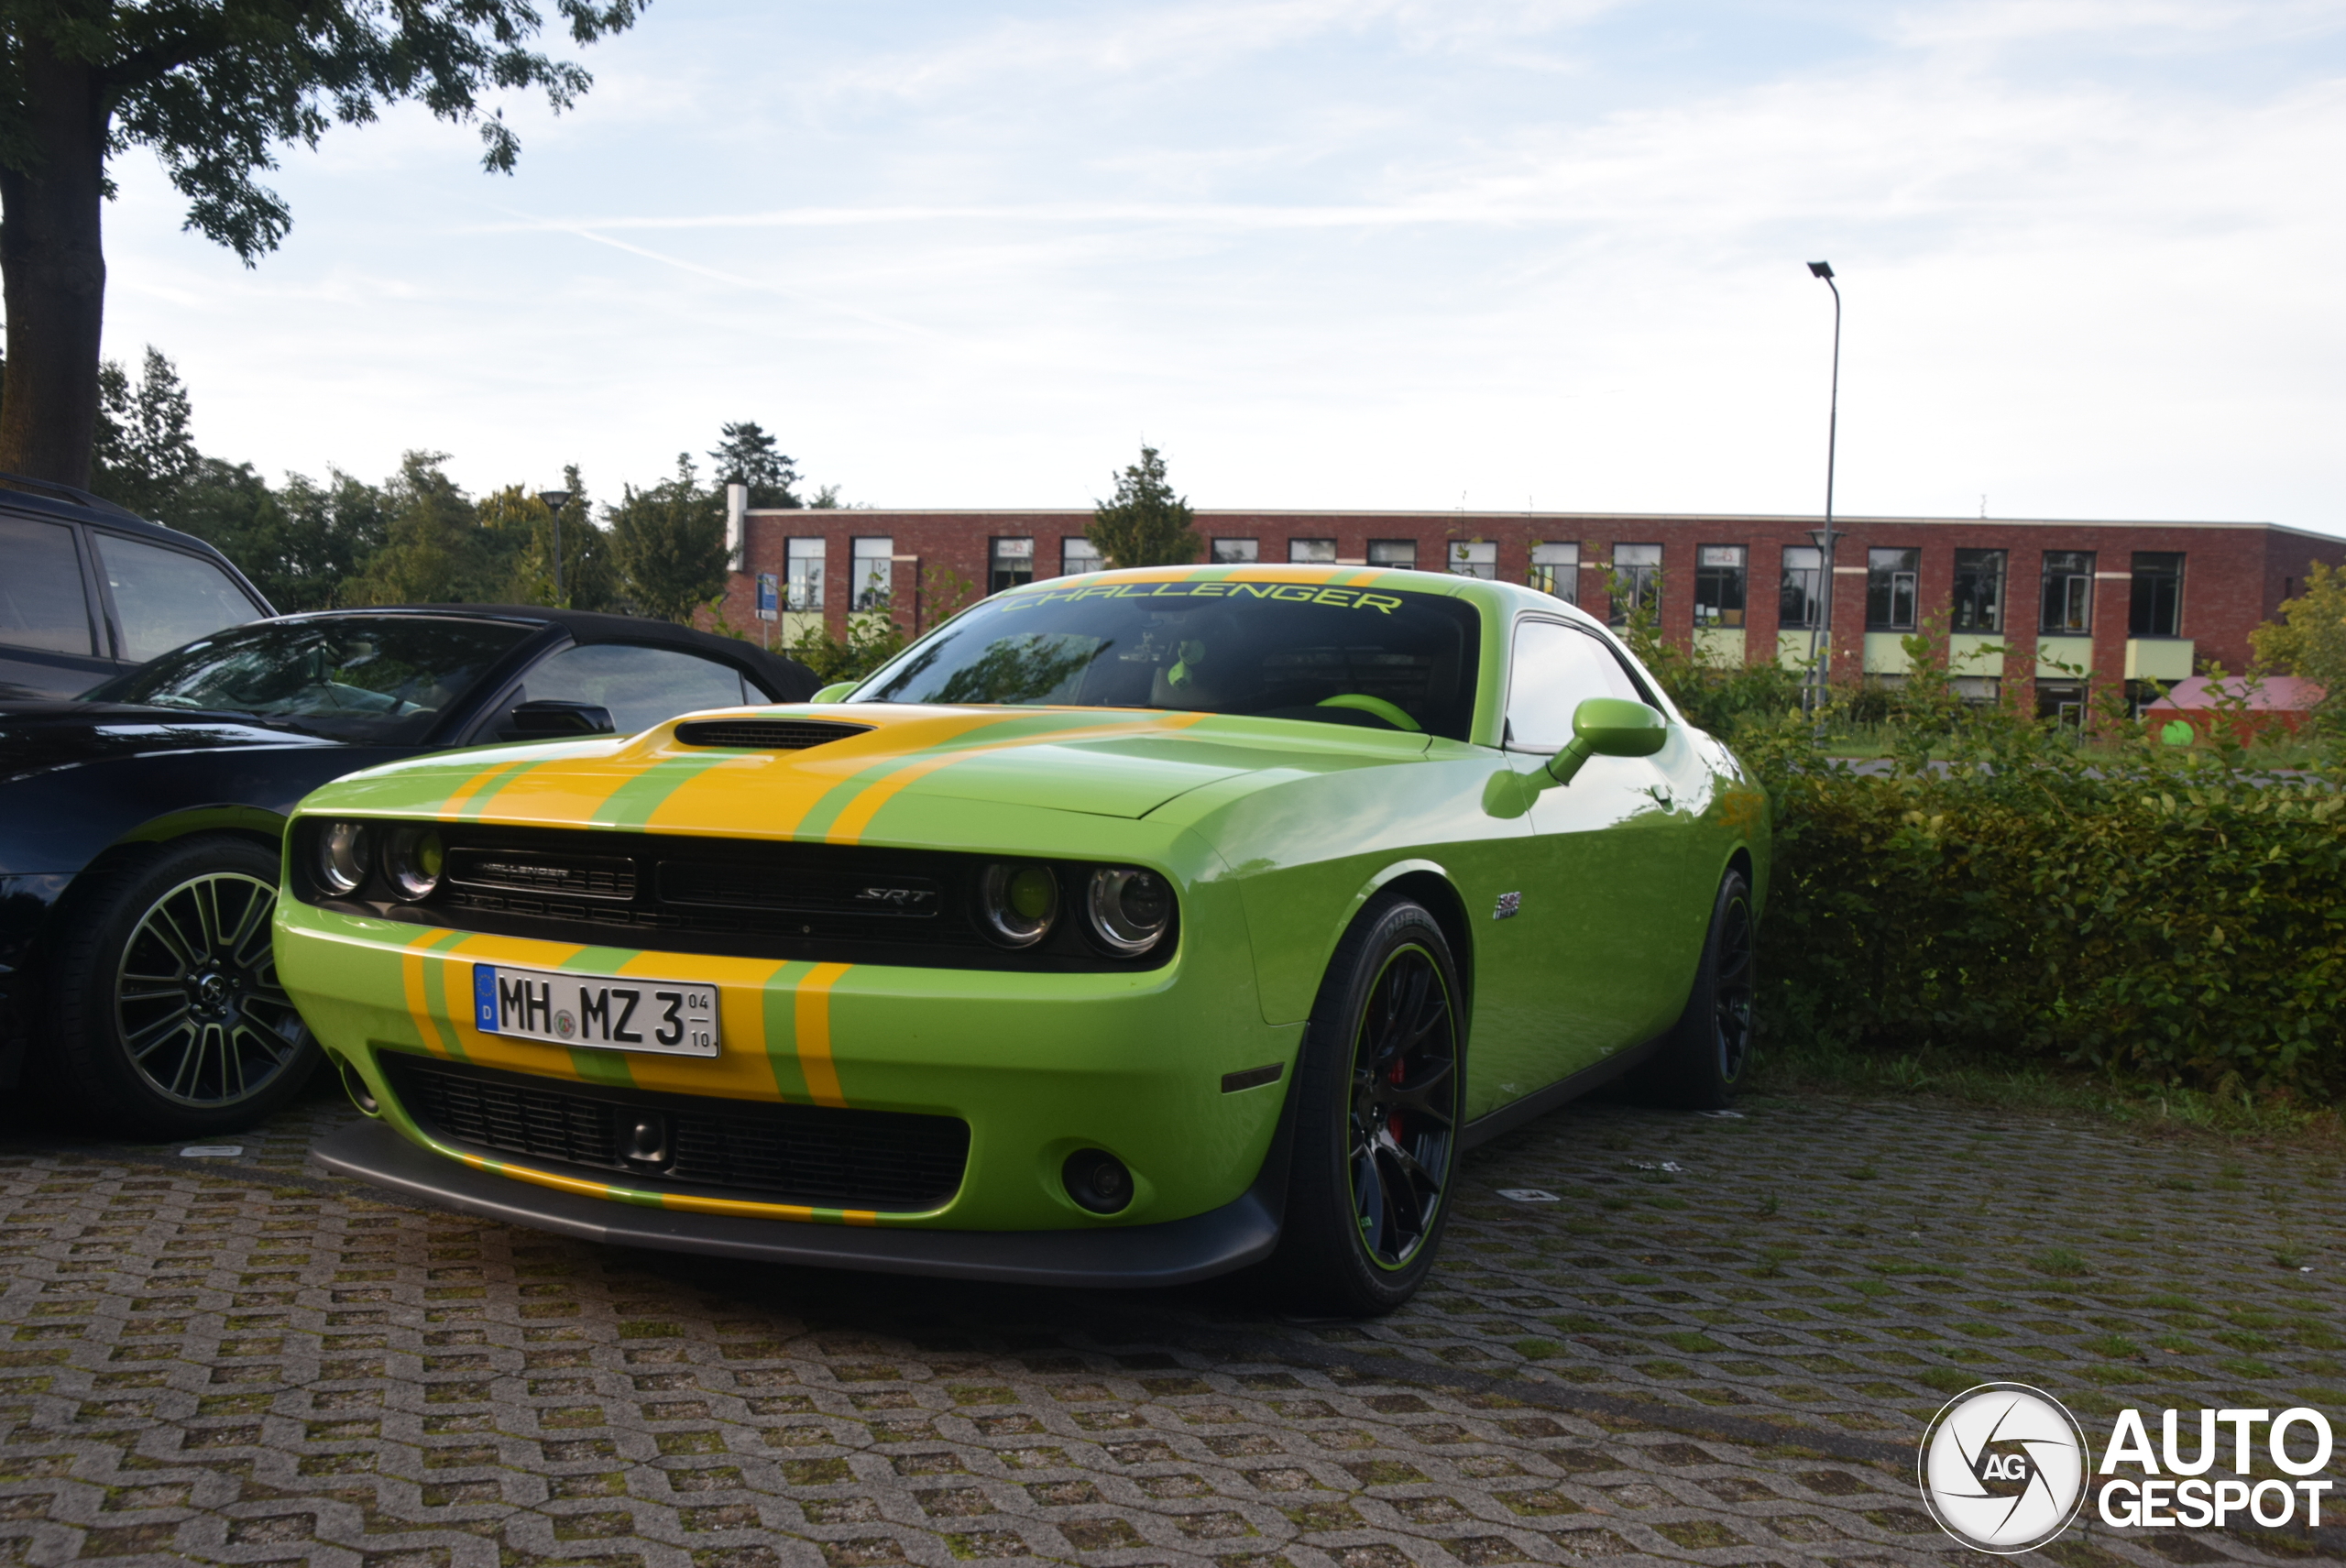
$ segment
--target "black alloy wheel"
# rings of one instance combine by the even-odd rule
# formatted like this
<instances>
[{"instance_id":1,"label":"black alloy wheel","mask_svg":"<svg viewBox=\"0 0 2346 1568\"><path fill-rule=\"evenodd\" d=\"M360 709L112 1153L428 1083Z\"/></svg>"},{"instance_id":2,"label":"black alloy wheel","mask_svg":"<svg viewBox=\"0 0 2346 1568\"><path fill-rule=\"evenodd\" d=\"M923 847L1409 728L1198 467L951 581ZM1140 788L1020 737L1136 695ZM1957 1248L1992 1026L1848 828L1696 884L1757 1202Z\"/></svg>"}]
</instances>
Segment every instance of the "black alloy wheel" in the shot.
<instances>
[{"instance_id":1,"label":"black alloy wheel","mask_svg":"<svg viewBox=\"0 0 2346 1568\"><path fill-rule=\"evenodd\" d=\"M1434 1265L1447 1221L1459 1147L1464 1053L1463 991L1448 942L1435 916L1412 899L1389 894L1371 902L1338 945L1314 1005L1290 1092L1293 1137L1280 1241L1256 1276L1281 1305L1306 1315L1355 1318L1388 1312L1413 1296Z\"/></svg>"},{"instance_id":2,"label":"black alloy wheel","mask_svg":"<svg viewBox=\"0 0 2346 1568\"><path fill-rule=\"evenodd\" d=\"M1628 1096L1650 1102L1692 1109L1723 1109L1730 1104L1752 1058L1756 935L1749 883L1740 869L1729 869L1719 883L1694 981L1683 1012L1648 1060L1623 1082Z\"/></svg>"},{"instance_id":3,"label":"black alloy wheel","mask_svg":"<svg viewBox=\"0 0 2346 1568\"><path fill-rule=\"evenodd\" d=\"M92 1130L112 1136L165 1138L217 1135L249 1126L298 1093L321 1055L276 970L270 928L278 895L279 854L256 839L208 834L127 853L82 880L62 916L49 1014L49 1048L35 1057L41 1074Z\"/></svg>"},{"instance_id":4,"label":"black alloy wheel","mask_svg":"<svg viewBox=\"0 0 2346 1568\"><path fill-rule=\"evenodd\" d=\"M123 949L115 981L115 1023L132 1066L156 1095L177 1104L210 1110L254 1096L293 1061L306 1039L306 1026L277 979L269 926L277 897L275 887L239 871L217 871L192 877L168 891L147 909Z\"/></svg>"},{"instance_id":5,"label":"black alloy wheel","mask_svg":"<svg viewBox=\"0 0 2346 1568\"><path fill-rule=\"evenodd\" d=\"M1456 1133L1456 1043L1454 1010L1440 968L1425 948L1412 943L1393 950L1375 982L1359 1025L1353 1063L1350 1164L1353 1203L1363 1247L1380 1268L1404 1267L1429 1237L1442 1205Z\"/></svg>"}]
</instances>

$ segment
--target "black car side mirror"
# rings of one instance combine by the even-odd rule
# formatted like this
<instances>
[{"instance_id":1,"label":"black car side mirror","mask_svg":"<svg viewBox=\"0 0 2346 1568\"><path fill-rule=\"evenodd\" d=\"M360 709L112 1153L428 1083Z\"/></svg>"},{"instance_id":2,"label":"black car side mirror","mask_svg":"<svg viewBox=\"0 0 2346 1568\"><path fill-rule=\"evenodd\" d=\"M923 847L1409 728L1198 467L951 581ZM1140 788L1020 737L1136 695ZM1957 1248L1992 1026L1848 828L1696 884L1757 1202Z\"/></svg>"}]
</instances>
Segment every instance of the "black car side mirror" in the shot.
<instances>
[{"instance_id":1,"label":"black car side mirror","mask_svg":"<svg viewBox=\"0 0 2346 1568\"><path fill-rule=\"evenodd\" d=\"M499 737L505 740L535 740L616 733L616 726L608 710L602 706L555 699L538 699L522 702L514 707Z\"/></svg>"},{"instance_id":2,"label":"black car side mirror","mask_svg":"<svg viewBox=\"0 0 2346 1568\"><path fill-rule=\"evenodd\" d=\"M1550 760L1546 771L1557 784L1568 784L1593 755L1639 757L1653 755L1662 748L1668 738L1668 721L1660 712L1643 703L1624 699L1597 697L1584 700L1573 712L1573 738Z\"/></svg>"}]
</instances>

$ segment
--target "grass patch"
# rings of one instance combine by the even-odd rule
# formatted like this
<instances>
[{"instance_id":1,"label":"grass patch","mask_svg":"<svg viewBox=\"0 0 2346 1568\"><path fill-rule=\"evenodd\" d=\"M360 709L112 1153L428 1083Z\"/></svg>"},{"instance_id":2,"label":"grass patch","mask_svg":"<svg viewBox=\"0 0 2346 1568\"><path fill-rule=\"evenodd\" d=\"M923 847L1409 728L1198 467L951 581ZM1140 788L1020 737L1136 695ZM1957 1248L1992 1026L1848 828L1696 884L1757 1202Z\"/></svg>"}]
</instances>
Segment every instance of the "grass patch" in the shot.
<instances>
[{"instance_id":1,"label":"grass patch","mask_svg":"<svg viewBox=\"0 0 2346 1568\"><path fill-rule=\"evenodd\" d=\"M2090 1271L2082 1255L2071 1249L2064 1247L2054 1247L2039 1253L2030 1260L2030 1266L2039 1272L2059 1277L2083 1277Z\"/></svg>"}]
</instances>

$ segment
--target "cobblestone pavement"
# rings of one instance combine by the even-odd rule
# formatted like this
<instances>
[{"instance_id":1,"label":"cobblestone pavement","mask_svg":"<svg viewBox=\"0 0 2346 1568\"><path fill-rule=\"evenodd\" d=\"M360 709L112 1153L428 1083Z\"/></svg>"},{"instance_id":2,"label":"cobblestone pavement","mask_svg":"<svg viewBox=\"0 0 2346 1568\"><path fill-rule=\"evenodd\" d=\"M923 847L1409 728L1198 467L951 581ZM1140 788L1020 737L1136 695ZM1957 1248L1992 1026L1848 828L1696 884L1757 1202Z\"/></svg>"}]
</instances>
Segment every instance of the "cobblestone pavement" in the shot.
<instances>
[{"instance_id":1,"label":"cobblestone pavement","mask_svg":"<svg viewBox=\"0 0 2346 1568\"><path fill-rule=\"evenodd\" d=\"M1906 1102L1754 1101L1738 1116L1690 1116L1596 1103L1562 1112L1473 1157L1443 1269L1410 1309L1366 1325L1281 1321L1222 1288L1149 1296L1016 1291L618 1252L455 1214L393 1205L304 1164L308 1140L349 1113L319 1097L244 1140L235 1159L39 1143L20 1129L0 1153L0 1563L188 1562L465 1568L862 1568L1030 1557L1119 1568L1475 1568L1503 1563L1978 1561L1935 1531L1913 1486L1914 1441L1946 1395L1996 1377L2037 1383L2073 1406L2098 1437L2119 1405L2341 1408L2345 1207L2335 1157ZM2062 1563L2346 1560L2346 1531L2115 1531L2088 1519L2044 1555ZM1537 1187L1561 1201L1514 1201L1500 1190Z\"/></svg>"}]
</instances>

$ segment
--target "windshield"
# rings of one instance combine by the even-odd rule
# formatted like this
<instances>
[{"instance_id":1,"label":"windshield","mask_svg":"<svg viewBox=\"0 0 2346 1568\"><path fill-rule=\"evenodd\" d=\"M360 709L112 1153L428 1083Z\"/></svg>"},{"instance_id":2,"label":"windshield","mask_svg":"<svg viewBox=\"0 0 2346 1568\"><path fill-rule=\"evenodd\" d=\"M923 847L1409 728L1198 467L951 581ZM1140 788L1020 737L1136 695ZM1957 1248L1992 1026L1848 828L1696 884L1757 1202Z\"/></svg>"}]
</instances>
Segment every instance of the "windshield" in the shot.
<instances>
[{"instance_id":1,"label":"windshield","mask_svg":"<svg viewBox=\"0 0 2346 1568\"><path fill-rule=\"evenodd\" d=\"M1466 738L1473 710L1480 620L1472 606L1442 595L1274 581L1221 581L1102 584L1005 596L981 605L876 674L850 700L911 703L1137 707L1272 717Z\"/></svg>"},{"instance_id":2,"label":"windshield","mask_svg":"<svg viewBox=\"0 0 2346 1568\"><path fill-rule=\"evenodd\" d=\"M466 696L493 664L537 629L529 626L455 619L354 615L251 623L188 644L82 694L84 701L135 703L167 707L243 712L340 740L374 744L412 743L422 740L444 709Z\"/></svg>"}]
</instances>

